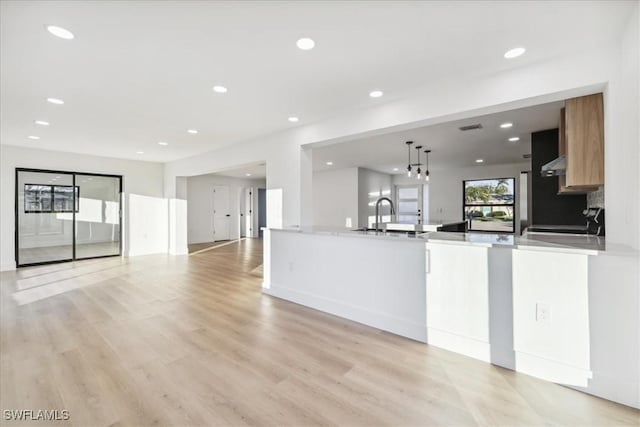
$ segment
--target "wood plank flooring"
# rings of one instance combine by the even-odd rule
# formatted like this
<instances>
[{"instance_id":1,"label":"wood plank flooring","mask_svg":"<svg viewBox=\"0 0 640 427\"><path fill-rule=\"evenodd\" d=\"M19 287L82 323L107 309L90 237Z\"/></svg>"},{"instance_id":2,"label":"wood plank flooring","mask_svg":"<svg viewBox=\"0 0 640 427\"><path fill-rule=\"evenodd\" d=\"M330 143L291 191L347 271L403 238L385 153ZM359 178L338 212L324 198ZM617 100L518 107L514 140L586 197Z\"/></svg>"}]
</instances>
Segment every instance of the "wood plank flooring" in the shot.
<instances>
[{"instance_id":1,"label":"wood plank flooring","mask_svg":"<svg viewBox=\"0 0 640 427\"><path fill-rule=\"evenodd\" d=\"M318 425L375 426L575 425L582 426L639 425L638 411L562 387L261 294L259 273L262 260L261 241L249 239L190 256L146 256L127 259L111 258L24 269L1 274L0 409L68 409L69 421L23 423L1 419L1 425L153 426L314 426Z\"/></svg>"},{"instance_id":2,"label":"wood plank flooring","mask_svg":"<svg viewBox=\"0 0 640 427\"><path fill-rule=\"evenodd\" d=\"M200 251L204 249L212 248L217 246L231 242L230 240L222 240L224 241L211 242L197 243L189 244L188 247L188 251L190 254L196 252Z\"/></svg>"}]
</instances>

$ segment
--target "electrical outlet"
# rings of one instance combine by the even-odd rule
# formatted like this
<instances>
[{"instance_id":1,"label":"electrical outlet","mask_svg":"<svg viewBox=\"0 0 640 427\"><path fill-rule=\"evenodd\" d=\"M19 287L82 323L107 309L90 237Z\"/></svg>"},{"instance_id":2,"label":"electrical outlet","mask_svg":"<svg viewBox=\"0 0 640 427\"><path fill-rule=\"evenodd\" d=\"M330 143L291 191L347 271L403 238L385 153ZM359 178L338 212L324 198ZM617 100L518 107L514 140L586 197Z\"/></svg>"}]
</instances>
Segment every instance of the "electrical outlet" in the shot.
<instances>
[{"instance_id":1,"label":"electrical outlet","mask_svg":"<svg viewBox=\"0 0 640 427\"><path fill-rule=\"evenodd\" d=\"M294 264L293 262L289 262L289 272L293 272L294 270Z\"/></svg>"},{"instance_id":2,"label":"electrical outlet","mask_svg":"<svg viewBox=\"0 0 640 427\"><path fill-rule=\"evenodd\" d=\"M536 321L539 322L550 322L551 320L551 307L549 304L543 303L537 303L536 306Z\"/></svg>"}]
</instances>

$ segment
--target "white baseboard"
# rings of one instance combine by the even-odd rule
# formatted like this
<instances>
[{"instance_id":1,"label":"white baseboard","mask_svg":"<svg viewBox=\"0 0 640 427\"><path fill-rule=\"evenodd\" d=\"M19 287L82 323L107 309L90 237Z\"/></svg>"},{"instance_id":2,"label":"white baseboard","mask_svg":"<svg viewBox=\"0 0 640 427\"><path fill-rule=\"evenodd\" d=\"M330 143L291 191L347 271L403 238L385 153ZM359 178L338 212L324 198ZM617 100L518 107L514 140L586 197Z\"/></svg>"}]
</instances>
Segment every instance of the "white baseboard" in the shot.
<instances>
[{"instance_id":1,"label":"white baseboard","mask_svg":"<svg viewBox=\"0 0 640 427\"><path fill-rule=\"evenodd\" d=\"M397 318L389 314L370 310L365 307L351 305L338 301L302 292L289 288L283 287L270 283L268 288L263 286L263 293L286 300L290 301L334 315L379 329L422 342L426 342L426 325L406 319Z\"/></svg>"},{"instance_id":2,"label":"white baseboard","mask_svg":"<svg viewBox=\"0 0 640 427\"><path fill-rule=\"evenodd\" d=\"M434 346L490 363L491 361L491 349L489 343L470 338L433 328L427 328L427 343Z\"/></svg>"},{"instance_id":3,"label":"white baseboard","mask_svg":"<svg viewBox=\"0 0 640 427\"><path fill-rule=\"evenodd\" d=\"M15 261L12 262L4 263L0 265L0 271L2 272L7 271L11 271L16 270L16 266Z\"/></svg>"},{"instance_id":4,"label":"white baseboard","mask_svg":"<svg viewBox=\"0 0 640 427\"><path fill-rule=\"evenodd\" d=\"M580 387L570 386L571 388L628 406L640 409L640 379L629 377L618 377L608 376L604 373L593 370L593 379L589 380L589 387Z\"/></svg>"},{"instance_id":5,"label":"white baseboard","mask_svg":"<svg viewBox=\"0 0 640 427\"><path fill-rule=\"evenodd\" d=\"M593 376L592 371L558 362L553 360L546 359L526 353L515 351L515 357L516 371L524 373L542 379L552 382L570 386L583 387L588 386L589 381Z\"/></svg>"}]
</instances>

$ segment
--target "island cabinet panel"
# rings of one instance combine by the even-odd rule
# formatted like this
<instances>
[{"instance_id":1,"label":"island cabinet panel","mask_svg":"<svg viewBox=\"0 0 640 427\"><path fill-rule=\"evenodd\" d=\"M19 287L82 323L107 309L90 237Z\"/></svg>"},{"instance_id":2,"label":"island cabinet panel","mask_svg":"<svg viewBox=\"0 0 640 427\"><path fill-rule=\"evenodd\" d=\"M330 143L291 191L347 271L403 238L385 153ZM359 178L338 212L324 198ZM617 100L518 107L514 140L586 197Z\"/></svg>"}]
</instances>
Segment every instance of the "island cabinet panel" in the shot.
<instances>
[{"instance_id":1,"label":"island cabinet panel","mask_svg":"<svg viewBox=\"0 0 640 427\"><path fill-rule=\"evenodd\" d=\"M269 265L265 270L263 289L264 293L383 330L422 342L426 342L425 306L424 243L418 239L376 238L357 234L341 235L335 232L311 233L267 230L265 234L265 260Z\"/></svg>"},{"instance_id":2,"label":"island cabinet panel","mask_svg":"<svg viewBox=\"0 0 640 427\"><path fill-rule=\"evenodd\" d=\"M470 356L485 361L490 361L491 355L489 340L489 278L488 247L428 242L426 246L427 252L426 302L427 328L427 342L432 345Z\"/></svg>"},{"instance_id":3,"label":"island cabinet panel","mask_svg":"<svg viewBox=\"0 0 640 427\"><path fill-rule=\"evenodd\" d=\"M550 381L575 386L586 386L591 375L590 364L589 305L588 296L588 255L513 249L513 321L515 360L516 370Z\"/></svg>"}]
</instances>

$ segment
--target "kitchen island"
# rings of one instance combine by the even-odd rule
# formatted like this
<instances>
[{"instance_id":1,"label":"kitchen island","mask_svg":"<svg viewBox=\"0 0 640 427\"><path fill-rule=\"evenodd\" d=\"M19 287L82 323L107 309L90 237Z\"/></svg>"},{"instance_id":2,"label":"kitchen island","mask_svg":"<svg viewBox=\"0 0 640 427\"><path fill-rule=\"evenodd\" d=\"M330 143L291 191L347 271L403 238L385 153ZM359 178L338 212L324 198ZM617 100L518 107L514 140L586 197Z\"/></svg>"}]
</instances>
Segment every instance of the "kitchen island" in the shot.
<instances>
[{"instance_id":1,"label":"kitchen island","mask_svg":"<svg viewBox=\"0 0 640 427\"><path fill-rule=\"evenodd\" d=\"M603 238L530 236L524 237L496 234L433 232L381 232L317 227L298 229L269 229L265 231L264 293L313 308L412 339L555 382L581 387L585 387L593 376L591 357L594 332L603 333L603 324L594 325L593 313L601 311L588 296L601 285L595 283L599 263L615 262L622 266L633 265L634 253L622 248L607 248ZM605 325L610 319L597 319Z\"/></svg>"},{"instance_id":2,"label":"kitchen island","mask_svg":"<svg viewBox=\"0 0 640 427\"><path fill-rule=\"evenodd\" d=\"M424 239L415 234L368 231L354 231L346 229L316 228L305 229L267 229L264 234L265 255L263 292L275 296L416 340L426 342L424 323L425 316Z\"/></svg>"}]
</instances>

